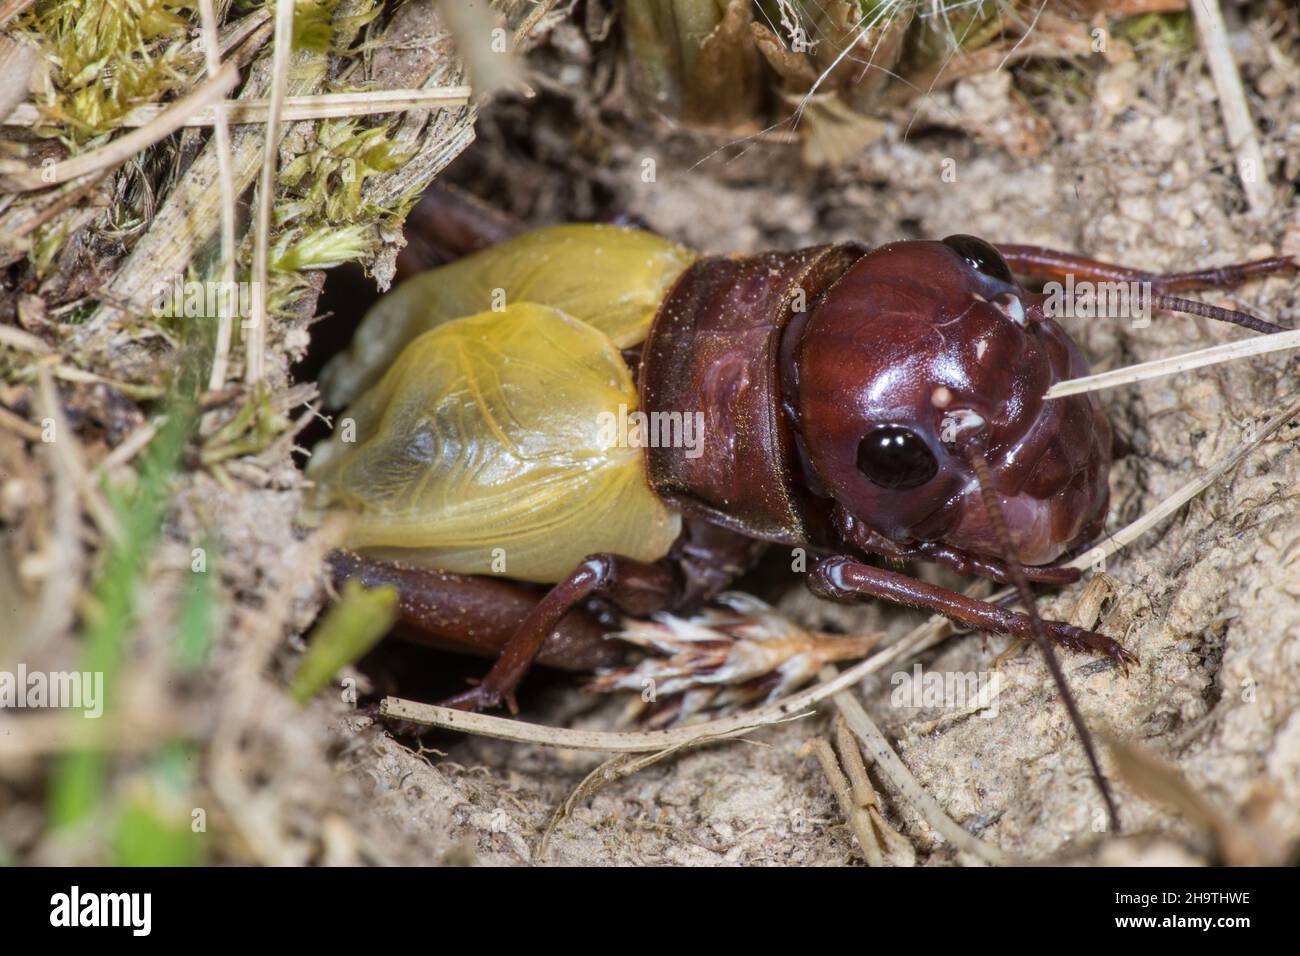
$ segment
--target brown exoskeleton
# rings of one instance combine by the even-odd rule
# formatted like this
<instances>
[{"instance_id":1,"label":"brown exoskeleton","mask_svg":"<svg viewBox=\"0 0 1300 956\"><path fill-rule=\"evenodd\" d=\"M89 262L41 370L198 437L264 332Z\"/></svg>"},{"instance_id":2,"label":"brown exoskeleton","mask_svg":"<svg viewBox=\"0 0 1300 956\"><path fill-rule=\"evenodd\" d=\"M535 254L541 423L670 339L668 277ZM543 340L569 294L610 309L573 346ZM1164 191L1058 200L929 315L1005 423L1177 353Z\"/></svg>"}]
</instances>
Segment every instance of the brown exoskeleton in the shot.
<instances>
[{"instance_id":1,"label":"brown exoskeleton","mask_svg":"<svg viewBox=\"0 0 1300 956\"><path fill-rule=\"evenodd\" d=\"M335 558L335 573L399 587L401 627L440 647L497 656L484 681L447 702L463 709L508 704L533 662L584 671L611 663L609 606L635 616L696 606L720 594L770 543L813 550L809 589L833 601L880 598L933 611L971 628L1039 641L1115 822L1114 804L1050 644L1103 654L1125 667L1137 658L1105 635L1037 617L1029 583L1063 584L1079 573L1053 564L1098 536L1106 518L1113 435L1095 395L1044 400L1049 386L1087 373L1086 361L1039 294L1026 291L1014 277L1150 282L1154 306L1230 321L1264 333L1281 329L1251 316L1171 297L1182 288L1231 285L1293 266L1280 257L1199 272L1159 276L1031 246L993 245L971 236L898 242L872 250L855 243L705 259L649 233L610 226L562 226L519 235L408 280L369 311L352 345L323 376L326 403L348 409L333 439L312 457L320 507L351 512L350 549ZM1016 585L1027 614L983 602L868 562L867 557L938 562L962 573ZM636 442L616 427L641 411Z\"/></svg>"}]
</instances>

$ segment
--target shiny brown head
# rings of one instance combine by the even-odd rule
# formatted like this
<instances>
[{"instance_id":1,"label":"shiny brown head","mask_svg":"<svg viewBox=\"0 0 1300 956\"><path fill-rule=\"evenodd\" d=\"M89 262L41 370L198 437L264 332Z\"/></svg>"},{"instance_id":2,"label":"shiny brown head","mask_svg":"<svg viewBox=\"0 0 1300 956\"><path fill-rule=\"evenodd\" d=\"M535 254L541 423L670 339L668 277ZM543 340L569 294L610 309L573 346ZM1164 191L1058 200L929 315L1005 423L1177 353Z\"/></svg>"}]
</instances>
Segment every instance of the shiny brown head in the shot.
<instances>
[{"instance_id":1,"label":"shiny brown head","mask_svg":"<svg viewBox=\"0 0 1300 956\"><path fill-rule=\"evenodd\" d=\"M794 392L790 404L805 466L824 493L868 527L898 542L940 542L977 554L1000 555L967 453L972 444L983 449L1021 563L1042 566L1099 534L1107 511L1111 429L1093 394L1046 401L1041 397L1053 383L1089 373L1084 359L1063 328L1043 313L1044 297L1023 291L994 247L971 236L951 236L943 241L897 241L862 257L825 295L800 329L789 353Z\"/></svg>"}]
</instances>

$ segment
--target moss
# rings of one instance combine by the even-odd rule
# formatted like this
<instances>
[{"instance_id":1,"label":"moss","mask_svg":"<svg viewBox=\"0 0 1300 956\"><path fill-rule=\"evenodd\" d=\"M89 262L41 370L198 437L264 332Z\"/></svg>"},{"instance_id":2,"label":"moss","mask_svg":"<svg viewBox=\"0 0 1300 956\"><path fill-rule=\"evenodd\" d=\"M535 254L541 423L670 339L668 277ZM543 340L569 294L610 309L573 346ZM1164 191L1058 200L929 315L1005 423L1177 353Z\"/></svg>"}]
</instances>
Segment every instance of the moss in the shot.
<instances>
[{"instance_id":1,"label":"moss","mask_svg":"<svg viewBox=\"0 0 1300 956\"><path fill-rule=\"evenodd\" d=\"M44 51L49 68L38 74L39 85L34 98L45 122L35 127L38 134L58 139L71 149L84 148L119 126L132 109L161 99L189 85L192 75L202 67L202 57L190 40L189 0L51 0L38 4L21 19L19 28Z\"/></svg>"},{"instance_id":2,"label":"moss","mask_svg":"<svg viewBox=\"0 0 1300 956\"><path fill-rule=\"evenodd\" d=\"M1174 13L1152 13L1124 19L1115 24L1112 31L1115 36L1127 40L1140 50L1152 49L1176 55L1183 55L1193 51L1197 44L1195 27L1189 14L1185 11Z\"/></svg>"},{"instance_id":3,"label":"moss","mask_svg":"<svg viewBox=\"0 0 1300 956\"><path fill-rule=\"evenodd\" d=\"M68 236L68 215L63 215L40 227L34 231L29 255L36 277L40 279L44 278L59 250Z\"/></svg>"},{"instance_id":4,"label":"moss","mask_svg":"<svg viewBox=\"0 0 1300 956\"><path fill-rule=\"evenodd\" d=\"M364 182L372 176L398 168L408 157L396 149L389 137L391 130L388 124L366 128L354 119L321 121L316 134L316 146L295 158L281 170L278 180L285 196L276 206L276 225L281 226L319 218L329 223L354 223L361 219L372 219L390 214L388 210L371 206L364 201L362 193Z\"/></svg>"},{"instance_id":5,"label":"moss","mask_svg":"<svg viewBox=\"0 0 1300 956\"><path fill-rule=\"evenodd\" d=\"M357 225L338 227L323 225L310 230L292 229L281 233L271 251L271 267L282 272L332 268L344 262L360 260L376 252L379 240L374 228L368 225Z\"/></svg>"}]
</instances>

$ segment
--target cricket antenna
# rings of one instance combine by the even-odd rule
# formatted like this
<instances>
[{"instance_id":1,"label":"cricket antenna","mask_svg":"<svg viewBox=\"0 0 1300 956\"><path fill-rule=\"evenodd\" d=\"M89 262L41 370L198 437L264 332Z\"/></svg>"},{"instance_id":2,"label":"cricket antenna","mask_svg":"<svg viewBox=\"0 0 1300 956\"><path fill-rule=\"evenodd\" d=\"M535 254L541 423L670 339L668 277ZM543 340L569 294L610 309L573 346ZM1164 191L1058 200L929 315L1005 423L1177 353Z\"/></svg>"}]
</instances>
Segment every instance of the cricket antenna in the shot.
<instances>
[{"instance_id":1,"label":"cricket antenna","mask_svg":"<svg viewBox=\"0 0 1300 956\"><path fill-rule=\"evenodd\" d=\"M1157 293L1153 293L1150 297L1151 306L1171 312L1205 317L1241 326L1262 333L1269 334L1290 331L1284 327L1271 323L1245 312L1213 306L1197 301Z\"/></svg>"},{"instance_id":2,"label":"cricket antenna","mask_svg":"<svg viewBox=\"0 0 1300 956\"><path fill-rule=\"evenodd\" d=\"M982 499L991 525L1003 551L1005 561L1022 604L1030 620L1033 633L1088 759L1095 781L1106 805L1109 821L1113 832L1120 832L1120 819L1108 782L1101 769L1093 738L1078 708L1037 610L1034 598L1017 555L993 486L988 462L981 448L973 442L966 447L966 453L978 480Z\"/></svg>"}]
</instances>

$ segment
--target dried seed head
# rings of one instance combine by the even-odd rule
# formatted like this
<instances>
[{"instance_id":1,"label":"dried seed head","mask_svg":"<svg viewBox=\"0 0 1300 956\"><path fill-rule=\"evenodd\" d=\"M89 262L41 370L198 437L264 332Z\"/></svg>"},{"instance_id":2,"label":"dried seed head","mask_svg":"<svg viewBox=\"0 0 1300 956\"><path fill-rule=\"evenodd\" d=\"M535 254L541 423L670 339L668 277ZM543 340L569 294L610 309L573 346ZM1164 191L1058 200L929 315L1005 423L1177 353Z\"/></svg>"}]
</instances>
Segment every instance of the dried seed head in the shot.
<instances>
[{"instance_id":1,"label":"dried seed head","mask_svg":"<svg viewBox=\"0 0 1300 956\"><path fill-rule=\"evenodd\" d=\"M863 657L881 641L881 635L845 636L804 630L755 597L730 591L716 598L721 607L710 607L687 619L664 613L649 620L626 620L624 629L609 635L644 648L649 654L636 665L602 672L589 682L588 689L598 692L625 690L636 692L624 715L625 721L640 719L656 728L711 712L755 706L774 699L813 679L826 663Z\"/></svg>"}]
</instances>

